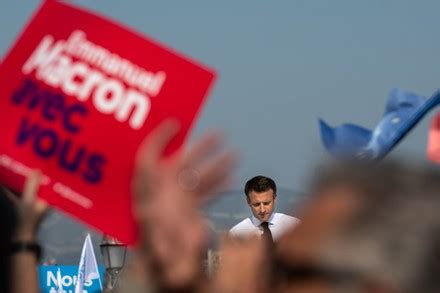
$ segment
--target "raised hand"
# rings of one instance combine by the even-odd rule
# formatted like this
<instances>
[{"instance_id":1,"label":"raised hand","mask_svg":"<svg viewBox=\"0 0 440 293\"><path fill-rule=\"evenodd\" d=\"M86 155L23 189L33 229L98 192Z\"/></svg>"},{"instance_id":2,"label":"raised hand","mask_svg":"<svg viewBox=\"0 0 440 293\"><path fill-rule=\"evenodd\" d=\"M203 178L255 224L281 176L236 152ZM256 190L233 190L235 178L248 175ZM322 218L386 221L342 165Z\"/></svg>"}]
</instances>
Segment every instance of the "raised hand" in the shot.
<instances>
[{"instance_id":1,"label":"raised hand","mask_svg":"<svg viewBox=\"0 0 440 293\"><path fill-rule=\"evenodd\" d=\"M17 293L26 292L30 293L39 292L38 277L36 268L38 261L38 252L29 248L37 249L39 246L35 241L38 226L47 211L47 204L41 200L37 198L37 194L41 179L41 173L37 171L32 171L28 176L25 182L24 189L21 197L17 197L8 190L3 187L5 193L15 205L17 213L17 226L14 232L11 248L13 254L11 258L11 293Z\"/></svg>"},{"instance_id":2,"label":"raised hand","mask_svg":"<svg viewBox=\"0 0 440 293\"><path fill-rule=\"evenodd\" d=\"M167 158L162 157L163 151L170 141L178 132L178 123L171 121L166 121L155 129L147 139L141 148L138 157L134 181L134 212L140 226L140 248L144 257L144 261L150 272L159 283L159 287L170 289L188 288L196 286L202 274L202 257L207 238L204 219L199 213L199 208L203 200L225 187L230 180L235 161L235 156L231 150L222 147L222 141L218 134L212 133L204 136L199 140L186 152L178 151Z\"/></svg>"},{"instance_id":3,"label":"raised hand","mask_svg":"<svg viewBox=\"0 0 440 293\"><path fill-rule=\"evenodd\" d=\"M2 187L7 197L13 202L16 207L17 213L17 228L14 234L14 240L19 241L34 241L36 236L37 229L47 210L48 204L37 197L37 194L41 179L41 173L38 171L32 171L26 179L23 191L21 197L18 197L6 188Z\"/></svg>"}]
</instances>

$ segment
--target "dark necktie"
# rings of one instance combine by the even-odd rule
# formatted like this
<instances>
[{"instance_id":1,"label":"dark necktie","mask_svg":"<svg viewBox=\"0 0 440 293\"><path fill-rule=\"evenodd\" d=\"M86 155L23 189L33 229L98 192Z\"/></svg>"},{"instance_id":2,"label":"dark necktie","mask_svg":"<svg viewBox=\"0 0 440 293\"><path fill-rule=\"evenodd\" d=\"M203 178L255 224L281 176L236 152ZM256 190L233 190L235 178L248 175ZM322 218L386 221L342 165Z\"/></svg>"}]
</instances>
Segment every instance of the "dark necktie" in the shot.
<instances>
[{"instance_id":1,"label":"dark necktie","mask_svg":"<svg viewBox=\"0 0 440 293\"><path fill-rule=\"evenodd\" d=\"M264 222L260 224L260 228L261 226L263 229L263 233L261 237L261 238L269 244L272 245L273 243L273 239L272 234L269 228L269 224L268 222Z\"/></svg>"}]
</instances>

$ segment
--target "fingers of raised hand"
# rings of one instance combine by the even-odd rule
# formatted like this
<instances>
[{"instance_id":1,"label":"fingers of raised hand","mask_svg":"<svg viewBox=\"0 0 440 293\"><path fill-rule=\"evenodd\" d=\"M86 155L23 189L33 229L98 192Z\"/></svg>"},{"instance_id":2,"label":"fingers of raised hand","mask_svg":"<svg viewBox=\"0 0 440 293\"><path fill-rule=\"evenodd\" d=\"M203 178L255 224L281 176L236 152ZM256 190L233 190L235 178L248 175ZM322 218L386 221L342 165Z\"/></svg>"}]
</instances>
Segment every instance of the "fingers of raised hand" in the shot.
<instances>
[{"instance_id":1,"label":"fingers of raised hand","mask_svg":"<svg viewBox=\"0 0 440 293\"><path fill-rule=\"evenodd\" d=\"M47 203L37 198L38 190L40 186L41 182L42 176L41 172L37 170L33 170L26 178L22 195L22 203L32 207L33 211L37 214L43 214L47 209Z\"/></svg>"},{"instance_id":2,"label":"fingers of raised hand","mask_svg":"<svg viewBox=\"0 0 440 293\"><path fill-rule=\"evenodd\" d=\"M40 171L34 170L28 175L25 181L24 187L23 189L22 198L23 202L30 203L34 202L35 199L40 185L41 179L41 173Z\"/></svg>"},{"instance_id":3,"label":"fingers of raised hand","mask_svg":"<svg viewBox=\"0 0 440 293\"><path fill-rule=\"evenodd\" d=\"M160 159L166 147L178 132L180 126L176 120L166 120L158 126L145 138L140 147L136 156L135 168L133 182L133 192L138 200L142 199L148 192L148 187L154 184L154 178L150 178L156 173L159 172L158 168Z\"/></svg>"},{"instance_id":4,"label":"fingers of raised hand","mask_svg":"<svg viewBox=\"0 0 440 293\"><path fill-rule=\"evenodd\" d=\"M182 168L179 175L179 179L185 179L180 182L186 190L194 192L198 195L207 195L219 189L228 182L232 174L237 158L236 154L231 149L226 149L223 145L223 140L219 134L213 132L204 136L195 143L187 152L182 161Z\"/></svg>"},{"instance_id":5,"label":"fingers of raised hand","mask_svg":"<svg viewBox=\"0 0 440 293\"><path fill-rule=\"evenodd\" d=\"M140 147L137 155L136 162L136 167L141 171L147 168L154 168L157 164L166 147L170 142L174 138L178 132L180 127L178 122L174 120L166 120L158 126L145 138Z\"/></svg>"},{"instance_id":6,"label":"fingers of raised hand","mask_svg":"<svg viewBox=\"0 0 440 293\"><path fill-rule=\"evenodd\" d=\"M237 160L237 156L232 150L228 150L214 156L198 168L200 176L200 184L198 188L198 195L203 197L212 196L216 192L226 189L228 184L232 181L233 173Z\"/></svg>"},{"instance_id":7,"label":"fingers of raised hand","mask_svg":"<svg viewBox=\"0 0 440 293\"><path fill-rule=\"evenodd\" d=\"M222 135L218 132L211 132L206 134L199 139L186 151L185 156L182 163L182 168L186 168L190 166L193 166L197 164L202 160L219 148L222 145L223 141Z\"/></svg>"}]
</instances>

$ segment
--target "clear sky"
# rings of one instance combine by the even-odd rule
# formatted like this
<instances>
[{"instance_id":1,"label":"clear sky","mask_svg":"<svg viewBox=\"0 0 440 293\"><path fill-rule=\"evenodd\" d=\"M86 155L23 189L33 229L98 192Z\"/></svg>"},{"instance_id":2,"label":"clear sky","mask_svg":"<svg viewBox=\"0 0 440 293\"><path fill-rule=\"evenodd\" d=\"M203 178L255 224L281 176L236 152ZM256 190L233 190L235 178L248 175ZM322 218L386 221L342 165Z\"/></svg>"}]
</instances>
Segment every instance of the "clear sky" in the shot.
<instances>
[{"instance_id":1,"label":"clear sky","mask_svg":"<svg viewBox=\"0 0 440 293\"><path fill-rule=\"evenodd\" d=\"M332 125L350 121L368 127L373 127L382 114L389 90L394 87L410 90L429 97L440 85L440 68L438 60L440 49L440 38L438 16L440 1L373 0L367 1L339 0L293 0L277 1L239 0L209 1L85 0L69 1L118 21L216 69L220 76L197 122L192 139L211 127L224 130L230 144L236 146L241 154L241 164L238 172L237 189L249 178L258 174L271 175L282 187L302 191L306 189L305 179L314 165L328 156L321 145L317 122L318 117L322 117ZM0 55L4 54L40 2L35 0L20 1L1 1L0 6ZM412 154L422 159L425 155L427 126L432 113L397 147L397 153Z\"/></svg>"}]
</instances>

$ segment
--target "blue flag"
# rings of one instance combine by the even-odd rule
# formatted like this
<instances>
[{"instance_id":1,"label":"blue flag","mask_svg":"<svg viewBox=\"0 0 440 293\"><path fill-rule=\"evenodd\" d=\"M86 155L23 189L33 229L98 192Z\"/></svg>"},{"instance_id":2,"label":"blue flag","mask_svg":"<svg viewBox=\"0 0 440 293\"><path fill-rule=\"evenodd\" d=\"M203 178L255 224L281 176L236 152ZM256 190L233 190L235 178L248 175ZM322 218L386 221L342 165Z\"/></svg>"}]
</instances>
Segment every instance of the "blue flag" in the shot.
<instances>
[{"instance_id":1,"label":"blue flag","mask_svg":"<svg viewBox=\"0 0 440 293\"><path fill-rule=\"evenodd\" d=\"M436 92L430 99L397 89L393 89L390 93L383 117L372 131L356 125L347 123L337 127L332 127L322 120L319 121L322 141L327 151L334 157L338 159L355 159L378 160L382 158L395 147L424 116L427 112L440 103L440 91Z\"/></svg>"}]
</instances>

